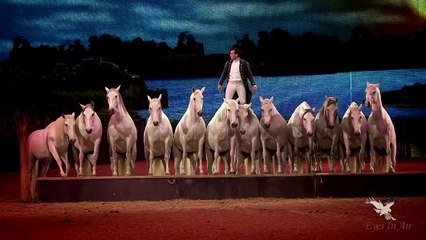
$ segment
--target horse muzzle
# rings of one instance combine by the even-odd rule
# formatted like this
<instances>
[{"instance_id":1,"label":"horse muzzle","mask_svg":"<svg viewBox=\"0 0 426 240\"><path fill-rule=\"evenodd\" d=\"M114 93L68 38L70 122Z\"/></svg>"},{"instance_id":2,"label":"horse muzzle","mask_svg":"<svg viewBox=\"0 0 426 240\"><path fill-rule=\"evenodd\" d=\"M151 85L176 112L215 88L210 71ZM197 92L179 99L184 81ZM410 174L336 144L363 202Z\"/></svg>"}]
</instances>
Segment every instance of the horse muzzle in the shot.
<instances>
[{"instance_id":1,"label":"horse muzzle","mask_svg":"<svg viewBox=\"0 0 426 240\"><path fill-rule=\"evenodd\" d=\"M159 121L153 121L153 125L156 126L160 125L159 124Z\"/></svg>"},{"instance_id":2,"label":"horse muzzle","mask_svg":"<svg viewBox=\"0 0 426 240\"><path fill-rule=\"evenodd\" d=\"M91 134L92 133L92 129L86 129L86 133Z\"/></svg>"}]
</instances>

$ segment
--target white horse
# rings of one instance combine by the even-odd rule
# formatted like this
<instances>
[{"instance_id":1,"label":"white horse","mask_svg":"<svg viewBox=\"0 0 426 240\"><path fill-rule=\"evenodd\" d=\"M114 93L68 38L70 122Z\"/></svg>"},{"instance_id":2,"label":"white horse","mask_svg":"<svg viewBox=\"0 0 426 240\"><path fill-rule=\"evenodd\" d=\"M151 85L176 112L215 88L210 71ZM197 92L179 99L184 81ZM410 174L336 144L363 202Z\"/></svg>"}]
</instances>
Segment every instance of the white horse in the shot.
<instances>
[{"instance_id":1,"label":"white horse","mask_svg":"<svg viewBox=\"0 0 426 240\"><path fill-rule=\"evenodd\" d=\"M270 99L259 97L261 104L260 136L262 147L262 151L264 163L264 173L269 173L270 168L271 156L272 154L273 162L273 173L284 173L285 169L285 163L289 155L288 155L291 150L289 147L289 129L286 121L282 115L278 111L273 103L274 97L271 97ZM289 162L290 168L290 172L292 172L292 162L290 157Z\"/></svg>"},{"instance_id":2,"label":"white horse","mask_svg":"<svg viewBox=\"0 0 426 240\"><path fill-rule=\"evenodd\" d=\"M94 176L97 176L96 169L97 161L99 154L99 148L102 137L102 124L100 118L94 110L94 105L93 101L90 103L85 105L79 104L82 110L76 120L76 129L77 139L73 146L73 154L75 163L75 167L78 175L81 176L90 174ZM84 162L85 156L88 161Z\"/></svg>"},{"instance_id":3,"label":"white horse","mask_svg":"<svg viewBox=\"0 0 426 240\"><path fill-rule=\"evenodd\" d=\"M46 128L37 130L31 133L28 138L28 161L31 172L31 196L33 199L37 199L36 187L37 179L39 172L38 168L39 166L39 161L41 161L43 166L41 176L45 177L48 171L50 162L54 158L59 167L61 176L65 177L69 174L70 165L68 159L68 149L70 142L72 145L76 140L75 125L75 115L73 114L63 115L53 122L49 124ZM63 169L62 164L65 163L65 172Z\"/></svg>"},{"instance_id":4,"label":"white horse","mask_svg":"<svg viewBox=\"0 0 426 240\"><path fill-rule=\"evenodd\" d=\"M340 134L341 130L340 123L337 112L338 112L338 104L337 106L338 99L334 97L326 97L321 108L316 115L315 120L316 151L316 163L315 170L322 173L322 167L321 160L324 153L327 157L330 171L334 173L336 161L338 157L340 145Z\"/></svg>"},{"instance_id":5,"label":"white horse","mask_svg":"<svg viewBox=\"0 0 426 240\"><path fill-rule=\"evenodd\" d=\"M309 104L304 101L296 108L289 119L288 124L290 131L290 141L293 148L294 158L294 172L303 172L301 157L304 155L304 158L307 162L307 171L311 173L312 169L313 158L315 147L315 123L314 125L315 108L311 108Z\"/></svg>"},{"instance_id":6,"label":"white horse","mask_svg":"<svg viewBox=\"0 0 426 240\"><path fill-rule=\"evenodd\" d=\"M229 174L229 164L231 153L231 148L235 149L235 146L231 146L231 144L235 144L231 140L235 135L239 125L238 118L238 108L239 108L237 100L229 99L225 99L221 106L217 111L207 126L206 132L205 143L205 149L207 162L208 174L219 173L219 168L215 166L215 171L212 171L212 166L215 161L219 162L220 157L224 160L225 164L225 174Z\"/></svg>"},{"instance_id":7,"label":"white horse","mask_svg":"<svg viewBox=\"0 0 426 240\"><path fill-rule=\"evenodd\" d=\"M349 168L349 171L353 173L357 172L361 172L364 167L365 145L367 140L368 134L368 124L365 116L362 111L362 105L358 105L353 101L346 111L342 119L341 127L343 136L343 141L345 149L345 164L347 164Z\"/></svg>"},{"instance_id":8,"label":"white horse","mask_svg":"<svg viewBox=\"0 0 426 240\"><path fill-rule=\"evenodd\" d=\"M251 104L243 104L239 105L239 125L240 125L238 133L238 146L237 148L238 152L236 174L239 174L243 160L247 159L245 166L245 174L260 174L260 162L262 146L261 144L260 137L259 121L251 107L253 105Z\"/></svg>"},{"instance_id":9,"label":"white horse","mask_svg":"<svg viewBox=\"0 0 426 240\"><path fill-rule=\"evenodd\" d=\"M162 163L164 170L157 174L162 176L164 171L167 176L170 174L169 169L169 162L173 140L173 130L170 122L166 114L162 111L162 107L161 102L162 94L160 94L158 98L152 98L148 95L147 97L149 101L149 109L150 115L147 122L144 132L144 152L145 158L149 163L149 175L157 175L156 166L154 166L154 159L162 157Z\"/></svg>"},{"instance_id":10,"label":"white horse","mask_svg":"<svg viewBox=\"0 0 426 240\"><path fill-rule=\"evenodd\" d=\"M134 171L137 152L136 142L137 140L137 130L133 120L126 109L121 94L119 92L121 85L116 88L109 89L105 86L108 109L112 114L109 121L107 133L107 137L109 144L109 148L112 176L122 175L131 175ZM122 155L125 155L124 159Z\"/></svg>"},{"instance_id":11,"label":"white horse","mask_svg":"<svg viewBox=\"0 0 426 240\"><path fill-rule=\"evenodd\" d=\"M395 129L392 120L382 104L381 95L379 87L379 84L372 84L367 82L365 91L366 95L365 104L368 108L371 105L372 110L368 119L370 150L370 167L375 167L371 170L381 172L389 172L387 171L395 172L397 146ZM379 163L379 154L382 158Z\"/></svg>"},{"instance_id":12,"label":"white horse","mask_svg":"<svg viewBox=\"0 0 426 240\"><path fill-rule=\"evenodd\" d=\"M202 166L206 125L203 118L203 94L205 90L205 86L200 90L193 88L190 96L188 108L180 120L175 129L173 145L173 151L175 167L175 175L180 175L180 168L181 160L186 165L187 156L189 156L192 167L190 172L186 172L186 174L195 174L196 164L197 166L196 158L198 155L200 175L204 173Z\"/></svg>"}]
</instances>

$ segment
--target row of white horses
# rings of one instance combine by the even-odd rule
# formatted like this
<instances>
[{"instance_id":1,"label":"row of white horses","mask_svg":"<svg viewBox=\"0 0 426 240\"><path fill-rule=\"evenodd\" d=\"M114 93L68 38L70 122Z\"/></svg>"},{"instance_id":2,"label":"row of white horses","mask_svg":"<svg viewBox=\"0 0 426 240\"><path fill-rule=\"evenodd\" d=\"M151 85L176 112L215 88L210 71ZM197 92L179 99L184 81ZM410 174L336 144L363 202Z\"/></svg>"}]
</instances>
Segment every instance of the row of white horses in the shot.
<instances>
[{"instance_id":1,"label":"row of white horses","mask_svg":"<svg viewBox=\"0 0 426 240\"><path fill-rule=\"evenodd\" d=\"M394 170L396 162L396 139L394 126L381 101L379 85L367 83L365 105L371 105L372 111L367 121L362 111L362 106L352 103L348 108L341 122L337 116L337 98L327 96L318 114L304 101L295 110L287 122L273 104L274 96L268 99L260 97L262 114L259 120L253 111L250 104L239 104L238 100L225 99L206 127L203 117L203 93L205 89L192 89L187 110L173 131L170 121L161 108L161 95L157 98L148 97L150 114L144 132L144 154L149 166L149 175L170 174L168 163L173 150L175 174L195 174L196 168L203 174L202 160L206 158L208 174L220 173L219 160L224 160L225 174L233 172L240 173L242 164L246 159L245 174L260 174L260 160L263 159L263 173L283 173L288 159L291 173L303 173L303 158L307 163L307 171L322 171L320 161L325 154L330 161L330 170L334 171L336 159L340 158L343 171L360 172L364 161L367 136L370 141L371 168L375 171L385 172ZM32 196L36 198L36 179L38 175L38 161L42 162L42 176L46 176L50 161L55 159L59 167L61 176L67 176L70 169L68 158L68 146L72 145L73 158L78 175L96 175L96 165L99 154L99 147L102 136L102 125L92 103L85 105L81 105L82 111L76 119L74 114L63 115L43 129L37 130L30 134L28 141L29 164L32 171ZM137 131L133 121L126 109L120 91L120 87L110 89L105 86L108 109L111 113L107 133L112 175L131 175L135 171ZM64 172L62 161L65 165Z\"/></svg>"}]
</instances>

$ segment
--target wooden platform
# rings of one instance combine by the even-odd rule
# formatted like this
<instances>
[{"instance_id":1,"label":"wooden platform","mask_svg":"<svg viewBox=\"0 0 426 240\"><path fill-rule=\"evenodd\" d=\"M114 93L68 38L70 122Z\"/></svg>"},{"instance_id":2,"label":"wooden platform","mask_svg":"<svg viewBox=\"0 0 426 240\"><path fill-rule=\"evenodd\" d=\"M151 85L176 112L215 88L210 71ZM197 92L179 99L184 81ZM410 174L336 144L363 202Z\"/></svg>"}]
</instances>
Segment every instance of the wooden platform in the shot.
<instances>
[{"instance_id":1,"label":"wooden platform","mask_svg":"<svg viewBox=\"0 0 426 240\"><path fill-rule=\"evenodd\" d=\"M426 181L426 172L412 173L375 174L370 173L354 174L319 174L285 175L237 176L233 175L227 176L222 175L214 176L183 176L177 177L173 176L161 177L140 176L124 177L78 177L60 178L52 177L39 179L39 200L45 202L109 201L123 201L146 200L152 201L178 199L219 199L260 197L289 198L345 197L369 197L426 196L426 188L420 184Z\"/></svg>"}]
</instances>

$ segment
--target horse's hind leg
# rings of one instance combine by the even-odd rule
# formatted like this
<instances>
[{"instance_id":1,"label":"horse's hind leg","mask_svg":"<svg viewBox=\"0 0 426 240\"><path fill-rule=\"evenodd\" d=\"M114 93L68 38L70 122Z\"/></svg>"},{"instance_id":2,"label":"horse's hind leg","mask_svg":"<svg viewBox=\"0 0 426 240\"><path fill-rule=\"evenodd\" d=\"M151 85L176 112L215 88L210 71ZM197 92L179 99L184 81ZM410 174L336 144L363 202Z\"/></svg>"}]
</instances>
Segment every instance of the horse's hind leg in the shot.
<instances>
[{"instance_id":1,"label":"horse's hind leg","mask_svg":"<svg viewBox=\"0 0 426 240\"><path fill-rule=\"evenodd\" d=\"M181 174L180 172L180 168L182 156L182 152L177 148L175 144L173 144L173 149L174 161L175 175L177 176Z\"/></svg>"},{"instance_id":2,"label":"horse's hind leg","mask_svg":"<svg viewBox=\"0 0 426 240\"><path fill-rule=\"evenodd\" d=\"M46 176L48 172L51 160L52 159L48 159L50 160L42 161L42 171L41 176L46 177Z\"/></svg>"},{"instance_id":3,"label":"horse's hind leg","mask_svg":"<svg viewBox=\"0 0 426 240\"><path fill-rule=\"evenodd\" d=\"M38 198L37 189L37 180L39 169L38 170L39 164L39 160L32 157L31 158L30 162L31 176L31 196L32 200L36 200Z\"/></svg>"}]
</instances>

